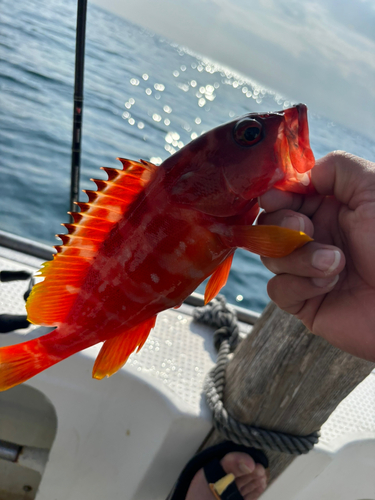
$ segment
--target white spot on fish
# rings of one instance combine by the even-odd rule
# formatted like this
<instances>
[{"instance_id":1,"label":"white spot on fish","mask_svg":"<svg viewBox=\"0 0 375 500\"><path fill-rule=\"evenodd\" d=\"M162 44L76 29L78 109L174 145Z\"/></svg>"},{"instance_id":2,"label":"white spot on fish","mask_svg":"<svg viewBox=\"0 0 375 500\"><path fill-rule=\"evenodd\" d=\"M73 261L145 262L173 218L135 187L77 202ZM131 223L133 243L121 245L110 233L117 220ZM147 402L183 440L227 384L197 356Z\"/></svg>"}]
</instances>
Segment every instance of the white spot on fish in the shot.
<instances>
[{"instance_id":1,"label":"white spot on fish","mask_svg":"<svg viewBox=\"0 0 375 500\"><path fill-rule=\"evenodd\" d=\"M71 294L75 294L79 292L79 288L75 287L71 285L67 285L65 288L68 293Z\"/></svg>"},{"instance_id":2,"label":"white spot on fish","mask_svg":"<svg viewBox=\"0 0 375 500\"><path fill-rule=\"evenodd\" d=\"M176 248L173 253L174 256L178 258L182 256L182 253L179 248Z\"/></svg>"},{"instance_id":3,"label":"white spot on fish","mask_svg":"<svg viewBox=\"0 0 375 500\"><path fill-rule=\"evenodd\" d=\"M301 174L297 172L296 171L296 176L299 181L302 185L307 186L310 184L310 177L308 173L306 172Z\"/></svg>"},{"instance_id":4,"label":"white spot on fish","mask_svg":"<svg viewBox=\"0 0 375 500\"><path fill-rule=\"evenodd\" d=\"M184 180L188 179L193 176L194 176L194 172L189 172L185 174L180 177L180 180Z\"/></svg>"},{"instance_id":5,"label":"white spot on fish","mask_svg":"<svg viewBox=\"0 0 375 500\"><path fill-rule=\"evenodd\" d=\"M179 246L182 252L184 252L186 250L186 246L185 242L181 241L180 243L179 241Z\"/></svg>"},{"instance_id":6,"label":"white spot on fish","mask_svg":"<svg viewBox=\"0 0 375 500\"><path fill-rule=\"evenodd\" d=\"M151 273L151 278L154 283L158 283L160 280L160 279L154 272L152 275Z\"/></svg>"},{"instance_id":7,"label":"white spot on fish","mask_svg":"<svg viewBox=\"0 0 375 500\"><path fill-rule=\"evenodd\" d=\"M132 256L132 252L131 249L127 248L124 248L123 252L122 259L124 263L128 261Z\"/></svg>"},{"instance_id":8,"label":"white spot on fish","mask_svg":"<svg viewBox=\"0 0 375 500\"><path fill-rule=\"evenodd\" d=\"M281 168L276 168L273 175L268 184L268 187L270 187L274 185L277 181L283 179L285 176L285 174Z\"/></svg>"},{"instance_id":9,"label":"white spot on fish","mask_svg":"<svg viewBox=\"0 0 375 500\"><path fill-rule=\"evenodd\" d=\"M129 269L128 267L129 272L134 272L143 262L148 256L150 254L151 250L146 244L143 244L136 252L133 256L132 260L129 263Z\"/></svg>"},{"instance_id":10,"label":"white spot on fish","mask_svg":"<svg viewBox=\"0 0 375 500\"><path fill-rule=\"evenodd\" d=\"M92 307L87 314L88 319L89 318L93 318L97 317L98 313L103 309L103 305L99 302L94 306L96 307Z\"/></svg>"},{"instance_id":11,"label":"white spot on fish","mask_svg":"<svg viewBox=\"0 0 375 500\"><path fill-rule=\"evenodd\" d=\"M149 171L145 169L141 176L141 179L144 184L148 181L149 181L151 175Z\"/></svg>"},{"instance_id":12,"label":"white spot on fish","mask_svg":"<svg viewBox=\"0 0 375 500\"><path fill-rule=\"evenodd\" d=\"M99 286L98 291L100 293L104 292L107 286L108 286L108 282L105 281Z\"/></svg>"},{"instance_id":13,"label":"white spot on fish","mask_svg":"<svg viewBox=\"0 0 375 500\"><path fill-rule=\"evenodd\" d=\"M108 221L111 222L116 222L122 217L121 214L111 211L109 211L107 217Z\"/></svg>"}]
</instances>

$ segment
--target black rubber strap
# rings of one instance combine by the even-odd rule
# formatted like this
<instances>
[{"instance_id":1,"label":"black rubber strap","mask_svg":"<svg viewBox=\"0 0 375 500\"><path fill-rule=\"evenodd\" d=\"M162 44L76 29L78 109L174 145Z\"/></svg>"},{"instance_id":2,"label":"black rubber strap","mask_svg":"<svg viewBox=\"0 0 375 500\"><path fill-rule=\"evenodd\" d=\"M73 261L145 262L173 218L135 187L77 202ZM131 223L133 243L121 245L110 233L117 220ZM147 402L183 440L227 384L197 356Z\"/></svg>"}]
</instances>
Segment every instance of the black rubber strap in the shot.
<instances>
[{"instance_id":1,"label":"black rubber strap","mask_svg":"<svg viewBox=\"0 0 375 500\"><path fill-rule=\"evenodd\" d=\"M224 477L227 473L226 473L221 465L219 460L216 458L204 466L204 471L206 479L208 483L215 483L220 479Z\"/></svg>"},{"instance_id":2,"label":"black rubber strap","mask_svg":"<svg viewBox=\"0 0 375 500\"><path fill-rule=\"evenodd\" d=\"M235 452L242 452L246 453L252 457L256 463L259 463L266 468L268 467L268 460L265 454L260 450L254 448L250 448L242 445L238 445L229 441L224 442L206 449L193 457L186 465L179 477L172 495L168 500L185 500L191 482L197 472L202 468L204 468L206 474L207 465L211 462L218 462L228 453ZM212 479L208 481L213 483L226 475L219 462L220 468L216 473L212 472ZM241 496L223 497L222 495L223 500L231 499L229 500L239 500L243 498ZM237 492L239 493L236 487Z\"/></svg>"},{"instance_id":3,"label":"black rubber strap","mask_svg":"<svg viewBox=\"0 0 375 500\"><path fill-rule=\"evenodd\" d=\"M227 475L226 474L218 459L214 459L206 465L204 467L204 472L206 479L207 483L216 483L220 479ZM219 497L223 500L244 500L236 485L233 481L223 492Z\"/></svg>"}]
</instances>

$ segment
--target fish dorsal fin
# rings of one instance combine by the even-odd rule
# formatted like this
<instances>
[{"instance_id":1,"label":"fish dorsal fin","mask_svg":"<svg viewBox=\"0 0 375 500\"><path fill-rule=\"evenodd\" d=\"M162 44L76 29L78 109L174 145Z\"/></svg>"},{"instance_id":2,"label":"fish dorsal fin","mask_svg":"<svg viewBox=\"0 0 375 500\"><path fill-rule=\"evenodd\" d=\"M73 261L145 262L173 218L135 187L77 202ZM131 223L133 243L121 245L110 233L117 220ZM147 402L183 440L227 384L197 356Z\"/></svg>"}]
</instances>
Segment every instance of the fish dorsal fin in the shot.
<instances>
[{"instance_id":1,"label":"fish dorsal fin","mask_svg":"<svg viewBox=\"0 0 375 500\"><path fill-rule=\"evenodd\" d=\"M117 372L126 362L130 355L135 349L140 350L146 341L151 329L155 326L156 316L154 316L139 324L123 333L105 341L101 348L94 365L92 375L96 379L102 379L110 376Z\"/></svg>"},{"instance_id":2,"label":"fish dorsal fin","mask_svg":"<svg viewBox=\"0 0 375 500\"><path fill-rule=\"evenodd\" d=\"M153 177L157 169L155 165L145 161L137 162L119 158L124 169L101 168L109 175L107 180L93 180L97 185L97 191L86 191L90 201L76 204L80 207L80 212L75 212L71 214L74 220L73 224L62 224L68 229L68 234L59 235L63 244L55 247L57 251L52 261L44 263L38 276L45 279L34 286L27 302L28 319L33 323L48 326L55 326L60 324L65 318L75 300L90 265L99 248L115 224L126 215L127 209Z\"/></svg>"},{"instance_id":3,"label":"fish dorsal fin","mask_svg":"<svg viewBox=\"0 0 375 500\"><path fill-rule=\"evenodd\" d=\"M220 291L225 285L227 281L229 274L234 254L232 253L219 265L211 276L206 286L205 290L204 303L206 304L216 297Z\"/></svg>"}]
</instances>

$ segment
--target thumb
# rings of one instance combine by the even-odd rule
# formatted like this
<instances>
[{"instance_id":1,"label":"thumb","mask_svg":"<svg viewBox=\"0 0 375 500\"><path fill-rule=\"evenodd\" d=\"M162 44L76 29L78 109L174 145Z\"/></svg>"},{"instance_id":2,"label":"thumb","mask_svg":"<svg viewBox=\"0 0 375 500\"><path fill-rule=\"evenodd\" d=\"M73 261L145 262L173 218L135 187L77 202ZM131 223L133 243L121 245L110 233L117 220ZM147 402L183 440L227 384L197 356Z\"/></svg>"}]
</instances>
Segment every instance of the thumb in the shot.
<instances>
[{"instance_id":1,"label":"thumb","mask_svg":"<svg viewBox=\"0 0 375 500\"><path fill-rule=\"evenodd\" d=\"M322 195L333 195L342 203L346 204L353 210L366 201L375 201L375 164L369 161L342 151L335 151L318 160L311 172L311 176L312 182L318 193Z\"/></svg>"}]
</instances>

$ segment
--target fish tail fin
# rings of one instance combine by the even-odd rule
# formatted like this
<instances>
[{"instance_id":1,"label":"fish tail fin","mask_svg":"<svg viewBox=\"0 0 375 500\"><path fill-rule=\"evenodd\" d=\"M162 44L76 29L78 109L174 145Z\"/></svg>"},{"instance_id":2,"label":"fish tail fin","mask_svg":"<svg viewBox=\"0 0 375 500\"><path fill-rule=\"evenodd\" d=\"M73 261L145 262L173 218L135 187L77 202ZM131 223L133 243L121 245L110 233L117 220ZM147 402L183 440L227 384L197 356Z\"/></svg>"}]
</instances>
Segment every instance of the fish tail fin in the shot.
<instances>
[{"instance_id":1,"label":"fish tail fin","mask_svg":"<svg viewBox=\"0 0 375 500\"><path fill-rule=\"evenodd\" d=\"M44 347L46 337L51 336L55 337L55 331L40 338L34 339L18 344L0 348L0 391L4 391L22 383L63 359L71 354L63 351L59 353L55 351L53 354L49 354L45 346Z\"/></svg>"}]
</instances>

